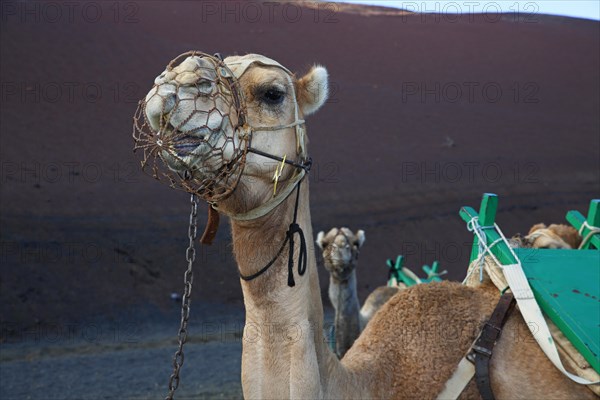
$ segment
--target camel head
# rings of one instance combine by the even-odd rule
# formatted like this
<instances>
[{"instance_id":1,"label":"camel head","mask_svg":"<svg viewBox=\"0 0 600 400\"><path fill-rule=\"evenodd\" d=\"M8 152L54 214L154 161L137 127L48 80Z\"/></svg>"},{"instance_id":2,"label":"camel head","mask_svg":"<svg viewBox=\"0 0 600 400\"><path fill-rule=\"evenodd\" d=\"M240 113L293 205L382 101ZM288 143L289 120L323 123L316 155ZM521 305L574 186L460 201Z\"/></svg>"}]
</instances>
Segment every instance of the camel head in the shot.
<instances>
[{"instance_id":1,"label":"camel head","mask_svg":"<svg viewBox=\"0 0 600 400\"><path fill-rule=\"evenodd\" d=\"M365 242L365 234L363 230L358 230L355 234L348 228L342 227L341 229L333 228L326 234L322 231L318 233L316 241L317 245L322 249L325 268L337 281L345 281L356 268L359 250Z\"/></svg>"},{"instance_id":2,"label":"camel head","mask_svg":"<svg viewBox=\"0 0 600 400\"><path fill-rule=\"evenodd\" d=\"M189 191L198 193L202 198L213 203L219 200L219 208L225 211L242 212L258 205L273 195L273 175L277 162L252 151L257 150L301 164L307 156L303 118L319 109L327 101L327 69L316 65L304 76L298 79L287 69L274 60L255 54L229 57L223 60L200 52L191 52L175 58L155 80L155 84L146 97L136 117L145 119L146 124L138 130L152 131L155 155L166 166L170 181L180 181L180 186ZM278 181L280 186L296 172L294 166L285 164ZM234 201L225 201L235 190Z\"/></svg>"}]
</instances>

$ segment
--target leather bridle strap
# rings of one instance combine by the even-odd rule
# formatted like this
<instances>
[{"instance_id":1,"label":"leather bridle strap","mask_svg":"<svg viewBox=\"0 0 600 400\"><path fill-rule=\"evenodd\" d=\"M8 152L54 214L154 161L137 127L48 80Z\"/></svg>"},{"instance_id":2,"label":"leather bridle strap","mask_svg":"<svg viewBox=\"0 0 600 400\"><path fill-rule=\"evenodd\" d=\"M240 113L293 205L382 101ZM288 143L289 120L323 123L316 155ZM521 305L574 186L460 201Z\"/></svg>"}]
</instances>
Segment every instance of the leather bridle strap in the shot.
<instances>
[{"instance_id":1,"label":"leather bridle strap","mask_svg":"<svg viewBox=\"0 0 600 400\"><path fill-rule=\"evenodd\" d=\"M289 242L288 267L288 286L291 287L295 286L295 281L293 276L294 258L294 251L295 245L294 238L295 234L299 236L300 244L298 264L298 273L301 277L306 272L307 264L307 248L304 234L297 222L301 181L294 187L297 189L295 203L293 221L289 226L285 239L276 255L271 259L267 265L255 273L250 275L243 275L240 271L239 275L242 280L249 281L259 277L269 269L281 255L285 247Z\"/></svg>"},{"instance_id":2,"label":"leather bridle strap","mask_svg":"<svg viewBox=\"0 0 600 400\"><path fill-rule=\"evenodd\" d=\"M257 219L266 215L287 199L292 192L306 176L312 165L312 161L310 158L306 160L301 164L288 160L284 160L280 157L268 154L254 149L248 150L251 151L271 159L279 161L285 161L285 163L293 166L299 170L287 181L287 185L267 202L245 213L229 214L230 219L238 221L248 221ZM213 203L212 207L218 210L217 205Z\"/></svg>"},{"instance_id":3,"label":"leather bridle strap","mask_svg":"<svg viewBox=\"0 0 600 400\"><path fill-rule=\"evenodd\" d=\"M300 164L294 161L292 161L288 159L284 159L281 157L264 152L255 148L250 147L247 152L251 152L264 157L270 158L274 160L279 162L283 162L286 164L290 165L299 169L303 169L305 170L307 169L307 165L306 163Z\"/></svg>"},{"instance_id":4,"label":"leather bridle strap","mask_svg":"<svg viewBox=\"0 0 600 400\"><path fill-rule=\"evenodd\" d=\"M246 125L242 133L250 136L250 142L254 132L277 131L295 127L296 141L296 149L300 159L300 163L272 155L252 147L249 142L247 151L293 166L299 170L288 182L285 188L267 202L247 212L238 214L228 214L231 219L245 221L257 219L267 214L284 201L291 193L299 182L303 179L310 169L311 160L306 155L304 120L300 116L296 95L291 78L293 73L276 61L260 56L242 61L231 61L227 64L237 80L254 64L277 67L286 72L289 84L292 89L292 99L294 103L294 121L288 124L273 126L264 126L254 127ZM210 203L208 213L208 221L200 242L204 244L212 244L219 226L220 217L217 203ZM222 60L220 54L214 55Z\"/></svg>"},{"instance_id":5,"label":"leather bridle strap","mask_svg":"<svg viewBox=\"0 0 600 400\"><path fill-rule=\"evenodd\" d=\"M288 180L286 186L265 203L244 213L234 214L227 213L232 220L243 221L255 220L266 215L282 203L296 188L296 195L293 220L286 233L286 237L275 257L264 267L255 273L247 276L240 273L240 279L247 281L253 280L263 274L272 266L282 253L286 245L289 244L288 267L288 286L293 287L295 283L293 275L294 259L295 235L299 236L299 247L298 273L301 277L305 273L307 266L307 248L304 234L297 221L301 183L311 168L312 160L306 155L306 143L304 126L305 122L300 116L299 107L292 79L293 74L279 63L263 56L256 56L245 59L237 59L229 58L224 60L233 73L236 79L240 79L243 74L254 64L280 68L285 72L291 92L294 109L293 122L275 126L253 126L249 124L244 127L246 129L242 133L250 136L247 151L268 158L293 166L297 169ZM255 132L282 131L291 128L295 128L296 144L296 154L300 159L296 162L262 151L252 147L252 139ZM216 204L210 204L213 210L218 209Z\"/></svg>"},{"instance_id":6,"label":"leather bridle strap","mask_svg":"<svg viewBox=\"0 0 600 400\"><path fill-rule=\"evenodd\" d=\"M515 304L515 300L512 292L506 292L501 297L495 309L487 323L484 326L478 338L472 347L470 354L466 357L473 356L475 363L475 371L477 387L483 400L495 400L491 386L489 365L494 347L501 334L503 327Z\"/></svg>"},{"instance_id":7,"label":"leather bridle strap","mask_svg":"<svg viewBox=\"0 0 600 400\"><path fill-rule=\"evenodd\" d=\"M292 100L294 104L294 119L292 123L273 126L255 126L247 125L245 134L250 135L250 142L248 145L247 151L261 156L285 163L294 167L299 171L288 180L286 187L267 202L255 208L244 213L234 214L226 213L231 219L239 221L245 221L254 220L264 216L270 212L283 202L291 193L298 184L302 181L309 170L312 162L306 153L304 120L300 118L300 113L296 95L292 79L292 72L277 62L268 58L261 56L256 56L255 58L233 61L226 59L226 63L233 72L237 80L240 79L243 74L254 64L279 68L286 72L288 83L291 89ZM251 140L254 133L258 132L279 131L288 129L295 128L296 140L296 152L299 157L299 162L292 161L272 154L270 154L252 147ZM217 204L213 203L212 208L218 210Z\"/></svg>"}]
</instances>

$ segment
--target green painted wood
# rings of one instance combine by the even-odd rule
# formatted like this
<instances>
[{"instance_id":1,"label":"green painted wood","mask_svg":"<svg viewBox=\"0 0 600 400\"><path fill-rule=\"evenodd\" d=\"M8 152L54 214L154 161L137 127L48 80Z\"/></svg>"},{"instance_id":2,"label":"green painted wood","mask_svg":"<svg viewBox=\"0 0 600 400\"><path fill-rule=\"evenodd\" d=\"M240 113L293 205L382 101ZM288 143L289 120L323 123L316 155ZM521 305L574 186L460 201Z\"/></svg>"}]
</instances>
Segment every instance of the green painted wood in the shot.
<instances>
[{"instance_id":1,"label":"green painted wood","mask_svg":"<svg viewBox=\"0 0 600 400\"><path fill-rule=\"evenodd\" d=\"M596 227L600 227L600 199L592 199L588 211L587 222L589 226ZM598 242L600 242L600 234L596 234L590 239L596 239L595 241L591 240L584 244L583 249L588 249L593 248L600 249L600 246ZM589 231L585 232L581 232L584 233L583 238Z\"/></svg>"},{"instance_id":2,"label":"green painted wood","mask_svg":"<svg viewBox=\"0 0 600 400\"><path fill-rule=\"evenodd\" d=\"M478 214L479 219L479 223L483 226L493 225L495 221L495 217L497 209L498 199L496 194L488 193L484 193L480 206L480 210ZM471 252L471 262L477 258L479 251L478 246L479 240L476 235L474 239Z\"/></svg>"},{"instance_id":3,"label":"green painted wood","mask_svg":"<svg viewBox=\"0 0 600 400\"><path fill-rule=\"evenodd\" d=\"M467 224L471 221L473 217L478 216L478 213L471 207L464 206L460 209L459 214L461 217ZM478 254L478 236L474 235L471 253L470 258L470 264L477 258Z\"/></svg>"},{"instance_id":4,"label":"green painted wood","mask_svg":"<svg viewBox=\"0 0 600 400\"><path fill-rule=\"evenodd\" d=\"M600 199L592 199L589 207L587 221L589 225L597 227L600 227Z\"/></svg>"},{"instance_id":5,"label":"green painted wood","mask_svg":"<svg viewBox=\"0 0 600 400\"><path fill-rule=\"evenodd\" d=\"M422 266L423 271L427 274L427 279L422 281L425 282L430 282L434 281L437 282L441 282L442 280L439 276L439 263L438 261L434 261L431 267L427 265Z\"/></svg>"},{"instance_id":6,"label":"green painted wood","mask_svg":"<svg viewBox=\"0 0 600 400\"><path fill-rule=\"evenodd\" d=\"M396 286L396 282L401 282L408 286L412 286L418 284L418 282L410 276L405 273L404 267L405 259L403 255L398 255L395 262L391 259L387 259L386 263L389 269L389 278L387 284L389 286ZM442 280L438 275L439 262L434 261L431 268L426 264L422 268L427 274L427 278L419 278L422 283L427 283L435 281L440 283Z\"/></svg>"},{"instance_id":7,"label":"green painted wood","mask_svg":"<svg viewBox=\"0 0 600 400\"><path fill-rule=\"evenodd\" d=\"M565 335L596 371L600 373L600 251L557 250L543 249L516 249L515 253L519 259L540 307ZM487 208L477 213L472 207L463 207L460 211L461 218L468 223L474 216L485 217L484 222L490 224L490 216L495 214L497 204L489 203L490 196L481 201ZM504 242L500 242L490 249L498 260L505 265L517 262ZM496 229L483 229L488 246L500 237ZM571 223L579 223L579 228L585 219L580 213L575 211L568 214ZM474 250L476 250L477 240L474 240ZM478 256L472 254L472 260Z\"/></svg>"},{"instance_id":8,"label":"green painted wood","mask_svg":"<svg viewBox=\"0 0 600 400\"><path fill-rule=\"evenodd\" d=\"M593 199L590 203L587 219L579 211L573 210L567 212L566 217L567 221L576 229L581 232L582 237L586 237L591 230L585 226L582 230L582 226L586 220L589 226L600 227L600 199ZM581 248L586 249L600 249L600 234L596 234L590 238L590 240Z\"/></svg>"},{"instance_id":9,"label":"green painted wood","mask_svg":"<svg viewBox=\"0 0 600 400\"><path fill-rule=\"evenodd\" d=\"M575 210L571 210L567 212L566 217L567 220L578 232L586 219L579 211Z\"/></svg>"},{"instance_id":10,"label":"green painted wood","mask_svg":"<svg viewBox=\"0 0 600 400\"><path fill-rule=\"evenodd\" d=\"M543 311L559 328L596 371L600 372L600 252L558 249L515 249L538 303Z\"/></svg>"},{"instance_id":11,"label":"green painted wood","mask_svg":"<svg viewBox=\"0 0 600 400\"><path fill-rule=\"evenodd\" d=\"M387 265L390 269L390 277L388 280L388 286L395 286L395 282L402 282L409 286L415 285L416 283L414 280L405 275L402 271L402 269L404 266L405 259L402 255L398 255L395 262L391 259L387 259Z\"/></svg>"},{"instance_id":12,"label":"green painted wood","mask_svg":"<svg viewBox=\"0 0 600 400\"><path fill-rule=\"evenodd\" d=\"M479 223L483 226L491 226L495 223L495 219L498 205L498 198L496 194L489 193L485 193L482 199L479 214Z\"/></svg>"},{"instance_id":13,"label":"green painted wood","mask_svg":"<svg viewBox=\"0 0 600 400\"><path fill-rule=\"evenodd\" d=\"M516 263L516 261L509 249L504 242L500 242L491 248L493 254L496 256L501 263L507 265ZM462 207L459 214L464 221L468 223L475 216L480 215L472 207ZM486 235L488 245L492 243L501 236L498 233L495 229L484 229L483 231ZM478 238L474 235L474 242L471 257L471 262L478 257Z\"/></svg>"}]
</instances>

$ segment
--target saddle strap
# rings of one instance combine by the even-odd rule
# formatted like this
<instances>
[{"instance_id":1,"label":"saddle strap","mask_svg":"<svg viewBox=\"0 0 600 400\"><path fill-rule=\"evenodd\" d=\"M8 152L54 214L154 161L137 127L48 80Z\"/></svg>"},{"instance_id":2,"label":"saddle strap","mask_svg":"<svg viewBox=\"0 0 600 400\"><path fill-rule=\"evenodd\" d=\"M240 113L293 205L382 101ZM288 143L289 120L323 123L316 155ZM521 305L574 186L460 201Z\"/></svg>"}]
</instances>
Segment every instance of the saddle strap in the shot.
<instances>
[{"instance_id":1,"label":"saddle strap","mask_svg":"<svg viewBox=\"0 0 600 400\"><path fill-rule=\"evenodd\" d=\"M489 365L494 347L501 334L504 325L515 303L514 295L510 292L506 292L501 297L489 320L484 326L479 336L472 347L470 352L467 358L474 359L475 367L476 382L481 396L483 400L494 400L489 371Z\"/></svg>"},{"instance_id":2,"label":"saddle strap","mask_svg":"<svg viewBox=\"0 0 600 400\"><path fill-rule=\"evenodd\" d=\"M490 383L489 370L489 362L491 358L493 348L500 335L502 329L515 303L512 293L507 292L502 295L491 316L482 329L479 336L474 343L465 357L463 357L458 365L457 369L452 376L446 383L444 389L437 395L437 400L456 400L464 390L473 377L476 376L476 382L482 399L487 400L493 400L494 398Z\"/></svg>"}]
</instances>

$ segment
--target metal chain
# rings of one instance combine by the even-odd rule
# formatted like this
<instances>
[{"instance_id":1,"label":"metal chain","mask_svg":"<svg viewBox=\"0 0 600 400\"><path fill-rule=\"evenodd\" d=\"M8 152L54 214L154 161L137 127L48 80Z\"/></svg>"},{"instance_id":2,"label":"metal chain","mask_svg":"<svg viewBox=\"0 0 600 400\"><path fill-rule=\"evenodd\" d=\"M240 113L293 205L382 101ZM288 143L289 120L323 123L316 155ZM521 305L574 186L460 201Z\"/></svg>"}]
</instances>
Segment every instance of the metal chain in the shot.
<instances>
[{"instance_id":1,"label":"metal chain","mask_svg":"<svg viewBox=\"0 0 600 400\"><path fill-rule=\"evenodd\" d=\"M188 232L189 244L186 253L186 258L188 265L184 275L184 290L182 298L181 317L180 328L178 334L178 349L173 358L173 372L170 377L169 382L169 392L164 400L173 400L175 391L177 390L180 380L179 374L184 361L184 356L183 347L187 340L187 326L189 317L192 285L193 281L193 271L192 269L196 254L194 244L197 234L197 202L196 195L192 194L190 199L191 209Z\"/></svg>"}]
</instances>

